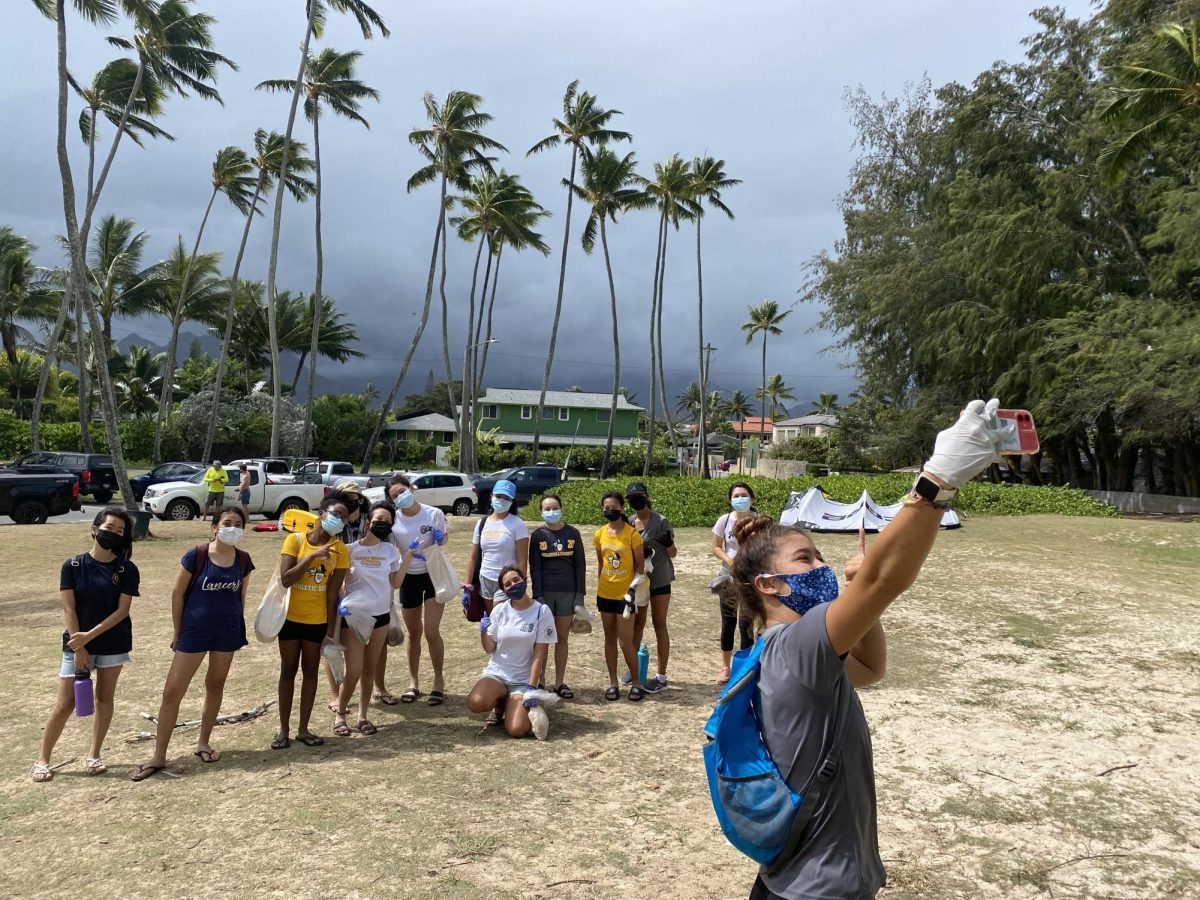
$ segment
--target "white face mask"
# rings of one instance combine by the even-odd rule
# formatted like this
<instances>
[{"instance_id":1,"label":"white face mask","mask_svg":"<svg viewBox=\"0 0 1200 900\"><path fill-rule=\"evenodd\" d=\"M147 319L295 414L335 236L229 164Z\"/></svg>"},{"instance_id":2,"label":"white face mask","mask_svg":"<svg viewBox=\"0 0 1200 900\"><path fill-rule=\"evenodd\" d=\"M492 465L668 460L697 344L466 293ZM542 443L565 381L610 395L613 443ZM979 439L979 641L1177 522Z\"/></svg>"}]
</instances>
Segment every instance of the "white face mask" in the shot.
<instances>
[{"instance_id":1,"label":"white face mask","mask_svg":"<svg viewBox=\"0 0 1200 900\"><path fill-rule=\"evenodd\" d=\"M243 528L235 526L223 526L218 528L217 537L220 542L227 545L235 545L241 542L243 538L244 532Z\"/></svg>"}]
</instances>

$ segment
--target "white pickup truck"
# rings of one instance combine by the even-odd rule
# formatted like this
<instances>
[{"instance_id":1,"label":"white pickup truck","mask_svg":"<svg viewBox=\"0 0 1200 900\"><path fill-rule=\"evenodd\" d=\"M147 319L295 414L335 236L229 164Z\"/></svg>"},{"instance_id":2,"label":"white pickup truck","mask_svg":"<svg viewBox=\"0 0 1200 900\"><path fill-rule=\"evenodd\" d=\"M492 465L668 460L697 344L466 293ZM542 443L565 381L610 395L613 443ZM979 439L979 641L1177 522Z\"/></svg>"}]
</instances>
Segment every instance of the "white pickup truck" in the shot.
<instances>
[{"instance_id":1,"label":"white pickup truck","mask_svg":"<svg viewBox=\"0 0 1200 900\"><path fill-rule=\"evenodd\" d=\"M319 481L330 486L335 486L344 481L353 481L363 489L384 486L388 480L387 476L377 474L359 475L351 463L342 461L324 461L312 460L293 470L294 480L298 482L312 482Z\"/></svg>"},{"instance_id":2,"label":"white pickup truck","mask_svg":"<svg viewBox=\"0 0 1200 900\"><path fill-rule=\"evenodd\" d=\"M330 488L323 484L275 483L274 479L268 476L261 465L248 465L247 470L250 476L250 498L247 508L251 515L260 514L269 519L276 519L289 509L316 509ZM207 495L207 488L203 481L204 469L185 481L167 482L148 487L143 498L143 509L155 515L160 519L187 520L195 518L202 513ZM226 505L240 505L238 497L239 470L228 465L225 469L228 478L224 501Z\"/></svg>"}]
</instances>

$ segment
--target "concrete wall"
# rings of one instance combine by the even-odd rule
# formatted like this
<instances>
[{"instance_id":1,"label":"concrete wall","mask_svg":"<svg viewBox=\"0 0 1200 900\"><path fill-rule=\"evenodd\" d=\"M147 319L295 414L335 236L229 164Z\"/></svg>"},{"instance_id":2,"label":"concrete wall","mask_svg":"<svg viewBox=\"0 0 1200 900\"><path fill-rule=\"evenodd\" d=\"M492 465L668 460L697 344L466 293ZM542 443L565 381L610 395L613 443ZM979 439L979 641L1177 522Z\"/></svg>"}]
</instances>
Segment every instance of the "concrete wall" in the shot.
<instances>
[{"instance_id":1,"label":"concrete wall","mask_svg":"<svg viewBox=\"0 0 1200 900\"><path fill-rule=\"evenodd\" d=\"M759 457L757 468L743 468L736 460L731 467L729 474L743 476L753 475L783 479L793 478L798 472L802 475L806 473L808 464L800 461L763 458Z\"/></svg>"},{"instance_id":2,"label":"concrete wall","mask_svg":"<svg viewBox=\"0 0 1200 900\"><path fill-rule=\"evenodd\" d=\"M1106 504L1126 513L1167 514L1193 514L1200 515L1200 498L1190 498L1156 494L1090 490L1086 493Z\"/></svg>"}]
</instances>

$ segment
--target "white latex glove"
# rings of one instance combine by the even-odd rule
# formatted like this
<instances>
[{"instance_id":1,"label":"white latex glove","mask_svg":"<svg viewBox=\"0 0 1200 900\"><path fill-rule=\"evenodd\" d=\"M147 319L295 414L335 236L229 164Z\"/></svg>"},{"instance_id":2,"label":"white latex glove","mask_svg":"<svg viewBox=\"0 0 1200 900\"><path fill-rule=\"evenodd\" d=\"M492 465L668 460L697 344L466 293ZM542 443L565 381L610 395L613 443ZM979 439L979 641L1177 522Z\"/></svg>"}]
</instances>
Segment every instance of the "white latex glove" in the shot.
<instances>
[{"instance_id":1,"label":"white latex glove","mask_svg":"<svg viewBox=\"0 0 1200 900\"><path fill-rule=\"evenodd\" d=\"M634 590L646 581L646 576L643 574L637 574L632 581L630 586L630 590Z\"/></svg>"},{"instance_id":2,"label":"white latex glove","mask_svg":"<svg viewBox=\"0 0 1200 900\"><path fill-rule=\"evenodd\" d=\"M954 489L1000 460L998 451L1002 444L1002 438L1016 428L1014 422L1000 419L995 415L1000 403L996 398L985 403L981 400L971 400L952 426L940 432L936 438L934 452L924 467L925 471L937 477Z\"/></svg>"}]
</instances>

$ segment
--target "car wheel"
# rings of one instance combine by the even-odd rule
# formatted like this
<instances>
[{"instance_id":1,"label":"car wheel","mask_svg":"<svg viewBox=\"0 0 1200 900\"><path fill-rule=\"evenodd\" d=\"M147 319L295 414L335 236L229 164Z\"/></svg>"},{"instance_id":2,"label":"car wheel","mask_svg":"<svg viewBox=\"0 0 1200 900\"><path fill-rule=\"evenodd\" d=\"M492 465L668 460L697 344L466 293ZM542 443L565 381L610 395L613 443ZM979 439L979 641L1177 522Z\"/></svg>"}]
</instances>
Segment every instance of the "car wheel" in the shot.
<instances>
[{"instance_id":1,"label":"car wheel","mask_svg":"<svg viewBox=\"0 0 1200 900\"><path fill-rule=\"evenodd\" d=\"M107 504L112 499L113 495L112 491L101 490L99 491L93 492L93 497L96 503L103 505Z\"/></svg>"},{"instance_id":2,"label":"car wheel","mask_svg":"<svg viewBox=\"0 0 1200 900\"><path fill-rule=\"evenodd\" d=\"M184 521L193 519L198 515L199 511L196 505L190 501L185 499L178 499L168 504L165 513L166 518L175 521Z\"/></svg>"},{"instance_id":3,"label":"car wheel","mask_svg":"<svg viewBox=\"0 0 1200 900\"><path fill-rule=\"evenodd\" d=\"M16 524L45 524L49 517L49 509L43 502L35 500L25 500L14 505L11 511L10 516Z\"/></svg>"},{"instance_id":4,"label":"car wheel","mask_svg":"<svg viewBox=\"0 0 1200 900\"><path fill-rule=\"evenodd\" d=\"M282 502L277 511L276 518L282 517L285 512L293 509L305 511L309 510L308 504L300 498L289 498Z\"/></svg>"},{"instance_id":5,"label":"car wheel","mask_svg":"<svg viewBox=\"0 0 1200 900\"><path fill-rule=\"evenodd\" d=\"M468 499L461 499L456 501L453 507L453 514L461 517L470 516L474 510L474 503Z\"/></svg>"}]
</instances>

